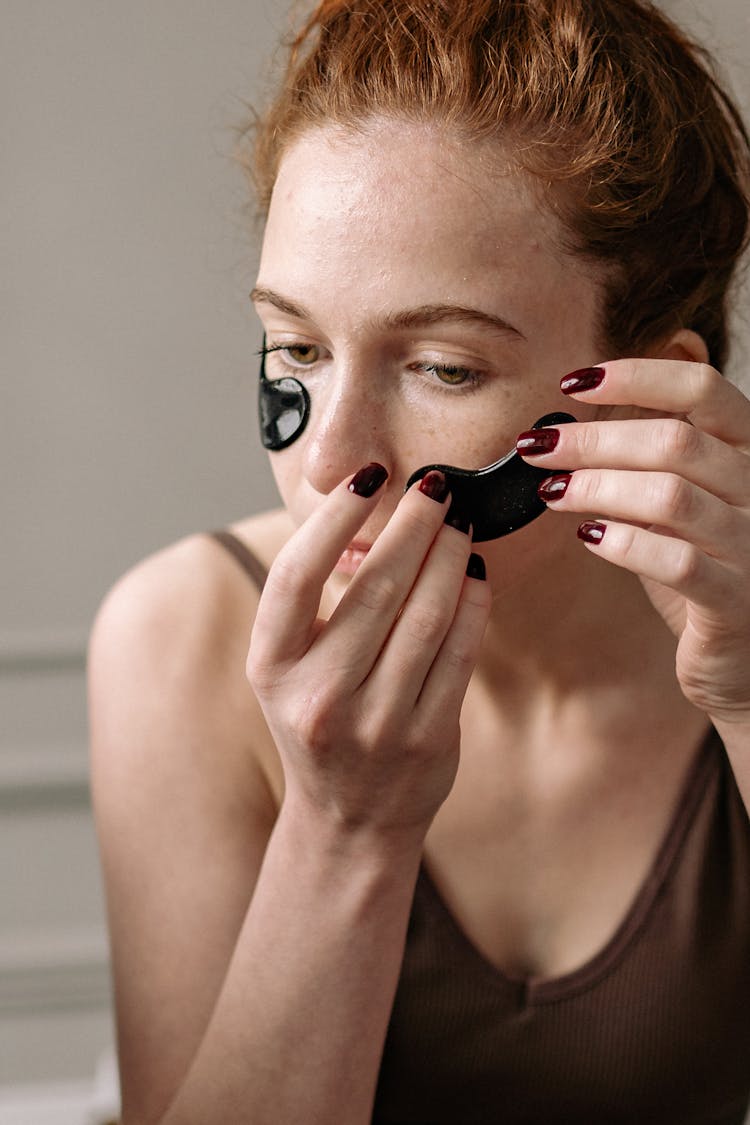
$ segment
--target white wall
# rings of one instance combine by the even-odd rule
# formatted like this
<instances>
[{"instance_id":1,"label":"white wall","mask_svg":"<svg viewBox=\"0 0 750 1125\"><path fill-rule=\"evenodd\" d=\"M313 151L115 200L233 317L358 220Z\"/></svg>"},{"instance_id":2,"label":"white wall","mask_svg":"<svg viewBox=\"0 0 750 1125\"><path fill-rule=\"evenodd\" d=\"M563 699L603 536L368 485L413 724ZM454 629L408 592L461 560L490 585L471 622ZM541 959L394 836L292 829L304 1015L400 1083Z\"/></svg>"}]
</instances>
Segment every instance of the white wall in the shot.
<instances>
[{"instance_id":1,"label":"white wall","mask_svg":"<svg viewBox=\"0 0 750 1125\"><path fill-rule=\"evenodd\" d=\"M111 1039L106 948L97 859L88 803L83 669L86 634L97 603L112 581L136 559L188 531L215 526L275 502L269 471L256 437L255 401L259 337L248 301L256 255L244 181L230 159L234 128L242 119L285 13L269 0L127 0L3 0L0 4L0 263L0 1010L0 1084L92 1076L98 1048Z\"/></svg>"},{"instance_id":2,"label":"white wall","mask_svg":"<svg viewBox=\"0 0 750 1125\"><path fill-rule=\"evenodd\" d=\"M229 159L233 126L243 118L242 98L252 97L288 5L264 0L3 0L0 4L0 263L0 889L0 1084L75 1079L92 1074L98 1048L110 1039L109 997L101 895L87 793L83 672L85 637L95 606L116 576L142 555L188 531L216 526L274 502L273 485L256 437L255 403L258 333L247 301L256 255L243 181ZM747 0L718 0L708 15L686 0L665 6L688 17L729 60L736 87L749 105Z\"/></svg>"}]
</instances>

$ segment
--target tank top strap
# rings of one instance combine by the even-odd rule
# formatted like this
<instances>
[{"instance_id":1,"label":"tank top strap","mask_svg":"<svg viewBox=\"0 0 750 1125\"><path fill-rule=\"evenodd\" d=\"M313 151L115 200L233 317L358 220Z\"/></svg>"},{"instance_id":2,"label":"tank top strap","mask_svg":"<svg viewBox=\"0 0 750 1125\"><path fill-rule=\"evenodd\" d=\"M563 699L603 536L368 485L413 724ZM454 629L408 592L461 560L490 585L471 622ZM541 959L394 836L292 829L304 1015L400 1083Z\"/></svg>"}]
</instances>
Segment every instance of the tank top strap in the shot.
<instances>
[{"instance_id":1,"label":"tank top strap","mask_svg":"<svg viewBox=\"0 0 750 1125\"><path fill-rule=\"evenodd\" d=\"M268 572L266 567L247 545L230 531L223 529L210 532L209 536L221 545L239 564L259 591L263 589Z\"/></svg>"}]
</instances>

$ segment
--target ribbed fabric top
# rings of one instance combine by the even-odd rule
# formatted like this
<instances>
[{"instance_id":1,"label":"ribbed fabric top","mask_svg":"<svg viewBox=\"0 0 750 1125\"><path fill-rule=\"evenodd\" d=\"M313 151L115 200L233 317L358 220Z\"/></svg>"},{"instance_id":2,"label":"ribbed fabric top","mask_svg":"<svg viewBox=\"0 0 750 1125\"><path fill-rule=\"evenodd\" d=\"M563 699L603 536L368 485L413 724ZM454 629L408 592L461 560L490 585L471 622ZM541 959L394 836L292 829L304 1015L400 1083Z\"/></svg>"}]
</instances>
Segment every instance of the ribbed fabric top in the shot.
<instances>
[{"instance_id":1,"label":"ribbed fabric top","mask_svg":"<svg viewBox=\"0 0 750 1125\"><path fill-rule=\"evenodd\" d=\"M374 1119L380 1125L458 1123L462 1125L602 1123L608 1125L742 1125L750 1092L750 836L747 817L718 737L712 732L702 747L653 867L620 926L603 950L578 971L554 980L512 980L487 963L456 924L423 868L417 885L402 970L382 1062Z\"/></svg>"},{"instance_id":2,"label":"ribbed fabric top","mask_svg":"<svg viewBox=\"0 0 750 1125\"><path fill-rule=\"evenodd\" d=\"M514 980L493 967L469 941L442 900L423 865L417 882L399 983L384 1050L372 1125L735 1125L743 1125L750 1092L750 823L718 734L710 730L690 770L667 831L647 877L612 938L598 954L577 971L552 980ZM234 553L255 583L258 569L242 562L243 546Z\"/></svg>"}]
</instances>

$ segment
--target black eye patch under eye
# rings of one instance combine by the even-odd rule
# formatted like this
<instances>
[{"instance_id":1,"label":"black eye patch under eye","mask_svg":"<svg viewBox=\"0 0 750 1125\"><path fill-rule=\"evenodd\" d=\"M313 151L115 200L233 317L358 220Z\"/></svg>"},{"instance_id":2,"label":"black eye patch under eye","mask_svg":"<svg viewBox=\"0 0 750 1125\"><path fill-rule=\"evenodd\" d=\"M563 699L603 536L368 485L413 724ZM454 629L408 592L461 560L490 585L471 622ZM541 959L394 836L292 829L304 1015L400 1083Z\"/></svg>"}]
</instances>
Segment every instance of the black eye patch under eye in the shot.
<instances>
[{"instance_id":1,"label":"black eye patch under eye","mask_svg":"<svg viewBox=\"0 0 750 1125\"><path fill-rule=\"evenodd\" d=\"M259 419L262 445L270 451L279 451L290 445L302 434L309 418L310 406L309 393L303 384L295 378L288 376L275 380L268 380L265 370L266 346L264 337L260 371L258 402Z\"/></svg>"},{"instance_id":2,"label":"black eye patch under eye","mask_svg":"<svg viewBox=\"0 0 750 1125\"><path fill-rule=\"evenodd\" d=\"M561 468L545 469L525 463L515 448L495 463L478 470L467 470L444 464L434 464L421 467L411 475L406 485L406 490L432 470L439 470L444 474L451 493L451 502L446 518L455 516L472 525L474 543L500 538L526 525L546 510L546 506L536 493L540 481L551 475L562 472ZM556 412L540 418L532 428L536 429L577 421L571 414Z\"/></svg>"}]
</instances>

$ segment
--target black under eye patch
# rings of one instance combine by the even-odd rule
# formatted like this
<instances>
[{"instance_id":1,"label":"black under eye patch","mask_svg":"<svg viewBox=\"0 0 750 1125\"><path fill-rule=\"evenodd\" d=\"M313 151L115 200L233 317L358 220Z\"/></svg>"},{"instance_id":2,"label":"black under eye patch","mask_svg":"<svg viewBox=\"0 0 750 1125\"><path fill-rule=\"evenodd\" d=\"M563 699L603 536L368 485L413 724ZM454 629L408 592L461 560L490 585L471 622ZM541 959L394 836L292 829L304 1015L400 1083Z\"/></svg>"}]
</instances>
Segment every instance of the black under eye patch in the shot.
<instances>
[{"instance_id":1,"label":"black under eye patch","mask_svg":"<svg viewBox=\"0 0 750 1125\"><path fill-rule=\"evenodd\" d=\"M262 446L271 451L280 451L292 443L301 435L308 421L310 409L310 398L307 390L302 383L293 377L287 376L277 380L268 380L265 370L266 344L264 336L260 372L258 406Z\"/></svg>"},{"instance_id":2,"label":"black under eye patch","mask_svg":"<svg viewBox=\"0 0 750 1125\"><path fill-rule=\"evenodd\" d=\"M537 493L538 484L548 476L561 472L561 468L545 469L526 463L514 448L498 461L477 470L468 470L444 464L434 464L423 466L412 474L406 484L406 490L432 470L438 470L444 474L451 493L451 502L446 518L456 516L473 526L473 542L487 541L502 537L528 524L545 510L546 506ZM577 421L571 414L557 412L543 416L531 428L536 429Z\"/></svg>"},{"instance_id":3,"label":"black under eye patch","mask_svg":"<svg viewBox=\"0 0 750 1125\"><path fill-rule=\"evenodd\" d=\"M514 448L498 461L479 470L468 470L445 464L426 465L415 471L407 481L406 489L435 468L444 474L452 496L448 517L457 516L472 525L474 543L500 538L528 524L545 510L546 506L538 496L537 489L540 481L561 469L544 469L525 463ZM270 451L280 451L294 442L304 431L310 412L310 396L304 385L291 375L269 381L265 371L265 340L264 336L260 373L258 405L262 445ZM577 420L571 415L561 411L541 417L532 428L558 425Z\"/></svg>"}]
</instances>

